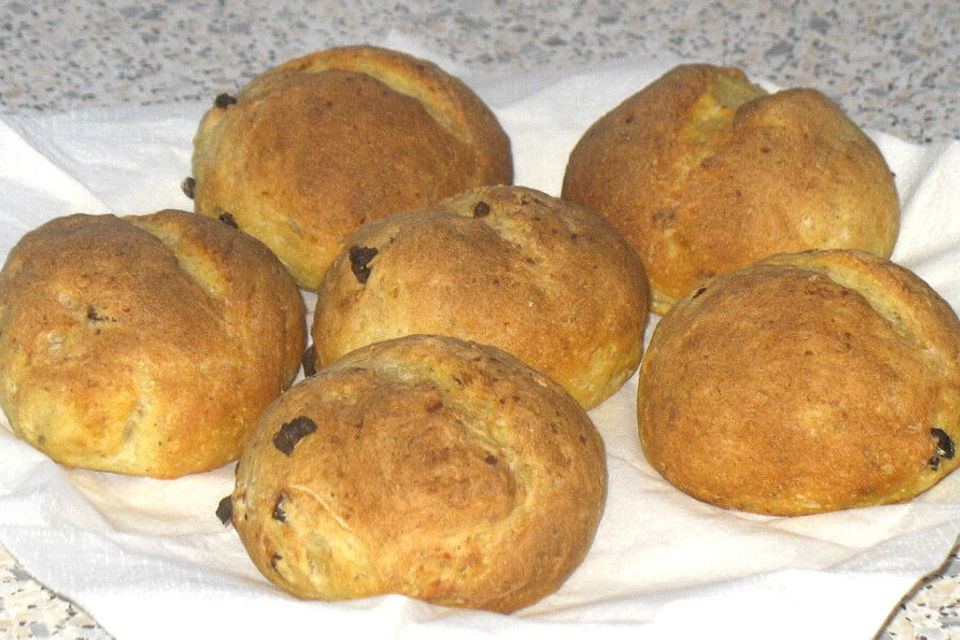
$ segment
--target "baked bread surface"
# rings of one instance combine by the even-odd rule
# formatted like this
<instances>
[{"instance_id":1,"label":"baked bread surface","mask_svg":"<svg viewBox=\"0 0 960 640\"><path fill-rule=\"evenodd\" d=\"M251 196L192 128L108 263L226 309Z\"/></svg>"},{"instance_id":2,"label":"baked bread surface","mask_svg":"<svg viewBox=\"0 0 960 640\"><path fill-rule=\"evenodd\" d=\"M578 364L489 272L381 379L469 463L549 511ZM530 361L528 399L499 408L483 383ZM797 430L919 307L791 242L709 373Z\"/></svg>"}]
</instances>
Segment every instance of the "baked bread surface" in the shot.
<instances>
[{"instance_id":1,"label":"baked bread surface","mask_svg":"<svg viewBox=\"0 0 960 640\"><path fill-rule=\"evenodd\" d=\"M292 387L264 413L240 461L232 501L232 521L254 563L269 580L301 598L336 600L397 593L443 605L507 612L524 607L555 591L581 562L591 544L605 501L606 477L603 443L586 414L557 384L500 350L445 337L411 336L365 346Z\"/></svg>"},{"instance_id":2,"label":"baked bread surface","mask_svg":"<svg viewBox=\"0 0 960 640\"><path fill-rule=\"evenodd\" d=\"M314 289L347 235L364 222L431 203L474 186L512 182L513 172L509 141L492 112L464 83L427 61L387 49L357 46L322 51L285 63L253 79L236 97L221 96L201 121L194 140L193 166L195 211L214 218L227 215L245 231L263 240L280 258L303 287Z\"/></svg>"},{"instance_id":3,"label":"baked bread surface","mask_svg":"<svg viewBox=\"0 0 960 640\"><path fill-rule=\"evenodd\" d=\"M648 312L648 290L642 264L630 245L605 221L582 207L524 187L496 186L471 190L420 210L397 215L365 225L349 238L318 289L318 301L311 331L319 367L331 363L352 349L380 340L411 334L449 335L500 347L554 378L587 409L613 394L638 367Z\"/></svg>"},{"instance_id":4,"label":"baked bread surface","mask_svg":"<svg viewBox=\"0 0 960 640\"><path fill-rule=\"evenodd\" d=\"M262 409L293 381L306 334L302 297L287 272L263 244L221 223L185 212L169 210L143 216L73 215L55 219L26 234L9 255L0 277L0 402L16 435L65 465L137 475L173 477L214 468L238 458L244 439Z\"/></svg>"},{"instance_id":5,"label":"baked bread surface","mask_svg":"<svg viewBox=\"0 0 960 640\"><path fill-rule=\"evenodd\" d=\"M827 97L813 89L791 89L770 94L750 83L741 70L707 65L683 65L674 69L629 98L591 126L570 154L562 191L563 197L584 204L606 217L638 250L650 279L654 311L662 315L679 298L708 277L731 270L776 253L810 249L853 248L889 258L899 230L899 204L893 176L875 144Z\"/></svg>"},{"instance_id":6,"label":"baked bread surface","mask_svg":"<svg viewBox=\"0 0 960 640\"><path fill-rule=\"evenodd\" d=\"M648 461L671 483L697 498L721 506L764 513L794 515L904 501L929 488L958 465L955 446L960 434L960 325L953 310L917 276L903 268L865 252L834 250L784 254L709 280L676 304L657 326L641 368L638 398L639 436Z\"/></svg>"}]
</instances>

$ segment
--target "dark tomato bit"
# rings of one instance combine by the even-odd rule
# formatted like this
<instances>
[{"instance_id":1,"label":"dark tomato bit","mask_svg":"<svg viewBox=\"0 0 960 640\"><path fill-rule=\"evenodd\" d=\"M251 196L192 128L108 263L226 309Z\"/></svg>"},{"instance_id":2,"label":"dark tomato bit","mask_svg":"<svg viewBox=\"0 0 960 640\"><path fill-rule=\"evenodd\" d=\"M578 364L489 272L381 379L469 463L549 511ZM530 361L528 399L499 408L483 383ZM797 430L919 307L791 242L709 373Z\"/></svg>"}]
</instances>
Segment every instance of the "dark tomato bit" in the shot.
<instances>
[{"instance_id":1,"label":"dark tomato bit","mask_svg":"<svg viewBox=\"0 0 960 640\"><path fill-rule=\"evenodd\" d=\"M349 252L349 257L353 274L361 284L366 283L370 275L371 271L369 264L378 253L377 248L359 247L355 245L350 247Z\"/></svg>"},{"instance_id":2,"label":"dark tomato bit","mask_svg":"<svg viewBox=\"0 0 960 640\"><path fill-rule=\"evenodd\" d=\"M237 103L237 99L234 97L226 93L220 93L216 98L214 103L217 108L225 109L228 107Z\"/></svg>"},{"instance_id":3,"label":"dark tomato bit","mask_svg":"<svg viewBox=\"0 0 960 640\"><path fill-rule=\"evenodd\" d=\"M233 508L232 499L232 495L229 495L221 499L216 510L216 514L220 521L225 525L229 523L232 518Z\"/></svg>"},{"instance_id":4,"label":"dark tomato bit","mask_svg":"<svg viewBox=\"0 0 960 640\"><path fill-rule=\"evenodd\" d=\"M298 442L304 437L315 432L318 429L316 423L306 416L300 416L287 423L283 424L281 428L274 436L272 440L275 447L284 454L289 456Z\"/></svg>"}]
</instances>

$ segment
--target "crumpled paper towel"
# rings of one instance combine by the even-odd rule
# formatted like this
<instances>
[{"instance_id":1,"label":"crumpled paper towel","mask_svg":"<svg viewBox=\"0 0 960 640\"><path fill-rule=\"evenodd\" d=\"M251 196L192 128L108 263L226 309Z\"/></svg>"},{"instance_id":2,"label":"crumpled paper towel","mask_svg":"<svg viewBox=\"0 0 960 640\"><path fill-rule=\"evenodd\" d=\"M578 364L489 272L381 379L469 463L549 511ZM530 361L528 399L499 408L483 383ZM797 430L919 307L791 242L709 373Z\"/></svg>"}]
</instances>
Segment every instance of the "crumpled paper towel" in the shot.
<instances>
[{"instance_id":1,"label":"crumpled paper towel","mask_svg":"<svg viewBox=\"0 0 960 640\"><path fill-rule=\"evenodd\" d=\"M720 509L698 502L671 487L644 461L636 434L636 376L615 396L591 412L608 450L609 498L594 544L583 564L556 594L512 616L443 609L395 595L338 603L299 601L269 584L251 564L234 531L213 515L218 501L232 490L233 467L165 481L62 468L0 428L0 541L38 580L79 603L118 638L223 637L340 637L359 634L405 638L528 637L581 638L594 632L605 637L654 638L737 635L743 638L868 637L876 632L899 599L922 575L938 565L960 531L960 475L955 474L910 503L795 518L768 517ZM4 256L24 232L52 217L78 212L148 213L166 207L192 208L178 186L190 172L191 139L206 105L181 105L2 118L0 125L0 253ZM558 195L569 150L594 120L672 66L672 62L645 61L541 75L473 78L460 73L494 109L513 142L517 183ZM902 229L893 259L917 272L957 309L960 300L960 142L922 147L871 131L895 173L903 205Z\"/></svg>"}]
</instances>

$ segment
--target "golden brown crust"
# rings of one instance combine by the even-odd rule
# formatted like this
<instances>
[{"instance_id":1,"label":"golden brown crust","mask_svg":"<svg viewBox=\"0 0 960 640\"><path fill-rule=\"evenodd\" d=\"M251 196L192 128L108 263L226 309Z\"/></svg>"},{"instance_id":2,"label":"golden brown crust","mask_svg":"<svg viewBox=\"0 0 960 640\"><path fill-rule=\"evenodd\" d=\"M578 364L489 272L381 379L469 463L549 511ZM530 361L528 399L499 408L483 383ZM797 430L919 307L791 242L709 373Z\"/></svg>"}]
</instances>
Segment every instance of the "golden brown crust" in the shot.
<instances>
[{"instance_id":1,"label":"golden brown crust","mask_svg":"<svg viewBox=\"0 0 960 640\"><path fill-rule=\"evenodd\" d=\"M766 513L792 515L904 501L929 488L959 464L954 445L960 437L960 323L951 308L918 277L901 267L866 252L834 250L784 254L709 280L679 301L657 326L641 369L638 402L639 435L648 461L674 485L700 499L726 507Z\"/></svg>"},{"instance_id":2,"label":"golden brown crust","mask_svg":"<svg viewBox=\"0 0 960 640\"><path fill-rule=\"evenodd\" d=\"M226 99L205 114L194 140L193 163L195 210L213 218L229 213L242 229L262 240L280 257L303 287L314 289L347 235L364 222L431 203L474 186L511 182L513 172L509 141L492 112L464 83L427 61L385 49L370 47L345 47L320 52L285 63L253 79L232 102Z\"/></svg>"},{"instance_id":3,"label":"golden brown crust","mask_svg":"<svg viewBox=\"0 0 960 640\"><path fill-rule=\"evenodd\" d=\"M332 600L398 593L448 606L513 611L552 593L581 562L591 543L603 509L606 477L603 443L586 414L557 384L498 349L441 337L411 336L364 347L290 389L264 413L238 466L232 516L235 527L255 564L270 581L300 597Z\"/></svg>"},{"instance_id":4,"label":"golden brown crust","mask_svg":"<svg viewBox=\"0 0 960 640\"><path fill-rule=\"evenodd\" d=\"M349 239L321 282L312 330L318 365L327 365L351 350L379 340L410 334L441 334L491 344L509 352L560 382L585 408L592 408L614 393L639 365L648 310L648 291L642 265L629 244L604 221L583 208L525 187L480 187L418 211L392 216L364 226Z\"/></svg>"},{"instance_id":5,"label":"golden brown crust","mask_svg":"<svg viewBox=\"0 0 960 640\"><path fill-rule=\"evenodd\" d=\"M129 217L74 215L56 219L25 235L9 255L0 278L0 402L16 434L64 465L156 477L171 477L214 468L238 457L243 441L260 411L293 381L305 337L303 303L296 286L279 261L261 243L218 222L185 212L169 210L150 215Z\"/></svg>"},{"instance_id":6,"label":"golden brown crust","mask_svg":"<svg viewBox=\"0 0 960 640\"><path fill-rule=\"evenodd\" d=\"M816 248L853 248L889 257L898 232L899 206L893 176L878 149L827 97L811 89L793 89L769 95L749 82L742 71L705 65L686 65L675 68L594 123L570 154L562 196L588 206L609 219L638 249L650 280L655 312L663 314L676 300L710 275L726 272L772 254Z\"/></svg>"}]
</instances>

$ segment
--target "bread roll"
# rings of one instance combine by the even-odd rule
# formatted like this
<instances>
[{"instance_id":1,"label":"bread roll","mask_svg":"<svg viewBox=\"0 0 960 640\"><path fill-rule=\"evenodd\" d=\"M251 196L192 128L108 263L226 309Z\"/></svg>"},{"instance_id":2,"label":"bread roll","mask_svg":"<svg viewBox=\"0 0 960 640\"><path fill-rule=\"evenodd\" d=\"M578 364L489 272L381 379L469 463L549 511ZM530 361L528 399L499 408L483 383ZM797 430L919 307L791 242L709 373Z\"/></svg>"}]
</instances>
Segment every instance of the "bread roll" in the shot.
<instances>
[{"instance_id":1,"label":"bread roll","mask_svg":"<svg viewBox=\"0 0 960 640\"><path fill-rule=\"evenodd\" d=\"M555 591L581 562L592 542L605 501L606 475L603 443L586 414L558 385L501 350L444 337L410 336L363 347L289 389L263 414L238 465L236 487L232 495L232 521L254 563L270 581L301 598L337 600L396 593L442 605L508 612L528 605Z\"/></svg>"},{"instance_id":2,"label":"bread roll","mask_svg":"<svg viewBox=\"0 0 960 640\"><path fill-rule=\"evenodd\" d=\"M397 215L365 225L348 240L321 283L312 330L317 363L323 367L353 349L380 340L410 334L442 334L498 346L554 378L587 409L613 394L638 367L648 312L648 291L642 265L630 245L603 220L581 207L528 188L501 186L477 188L415 212Z\"/></svg>"},{"instance_id":3,"label":"bread roll","mask_svg":"<svg viewBox=\"0 0 960 640\"><path fill-rule=\"evenodd\" d=\"M64 465L122 473L168 478L218 467L238 457L244 440L262 409L293 381L306 333L303 302L291 277L264 245L224 224L185 212L169 210L150 215L129 217L73 215L53 220L24 236L9 255L0 277L0 403L16 435Z\"/></svg>"},{"instance_id":4,"label":"bread roll","mask_svg":"<svg viewBox=\"0 0 960 640\"><path fill-rule=\"evenodd\" d=\"M314 289L345 238L362 223L396 212L416 208L477 185L512 182L512 163L509 140L490 110L464 83L429 62L391 50L362 46L324 50L283 64L253 79L236 97L221 95L202 119L194 140L192 192L197 212L210 217L224 217L261 240L276 253L303 287Z\"/></svg>"},{"instance_id":5,"label":"bread roll","mask_svg":"<svg viewBox=\"0 0 960 640\"><path fill-rule=\"evenodd\" d=\"M955 444L960 436L960 324L955 313L930 287L908 270L866 252L834 250L784 254L709 280L676 304L657 326L641 369L638 399L639 437L648 460L671 483L697 498L725 507L772 514L796 515L904 501L931 487L958 465Z\"/></svg>"},{"instance_id":6,"label":"bread roll","mask_svg":"<svg viewBox=\"0 0 960 640\"><path fill-rule=\"evenodd\" d=\"M770 94L750 83L741 70L703 65L678 66L592 124L570 154L562 191L563 197L583 204L603 215L634 244L642 259L651 284L653 312L663 314L676 300L710 276L726 272L772 254L819 248L853 248L889 257L898 234L899 204L892 174L875 144L826 97L812 89L793 89Z\"/></svg>"}]
</instances>

